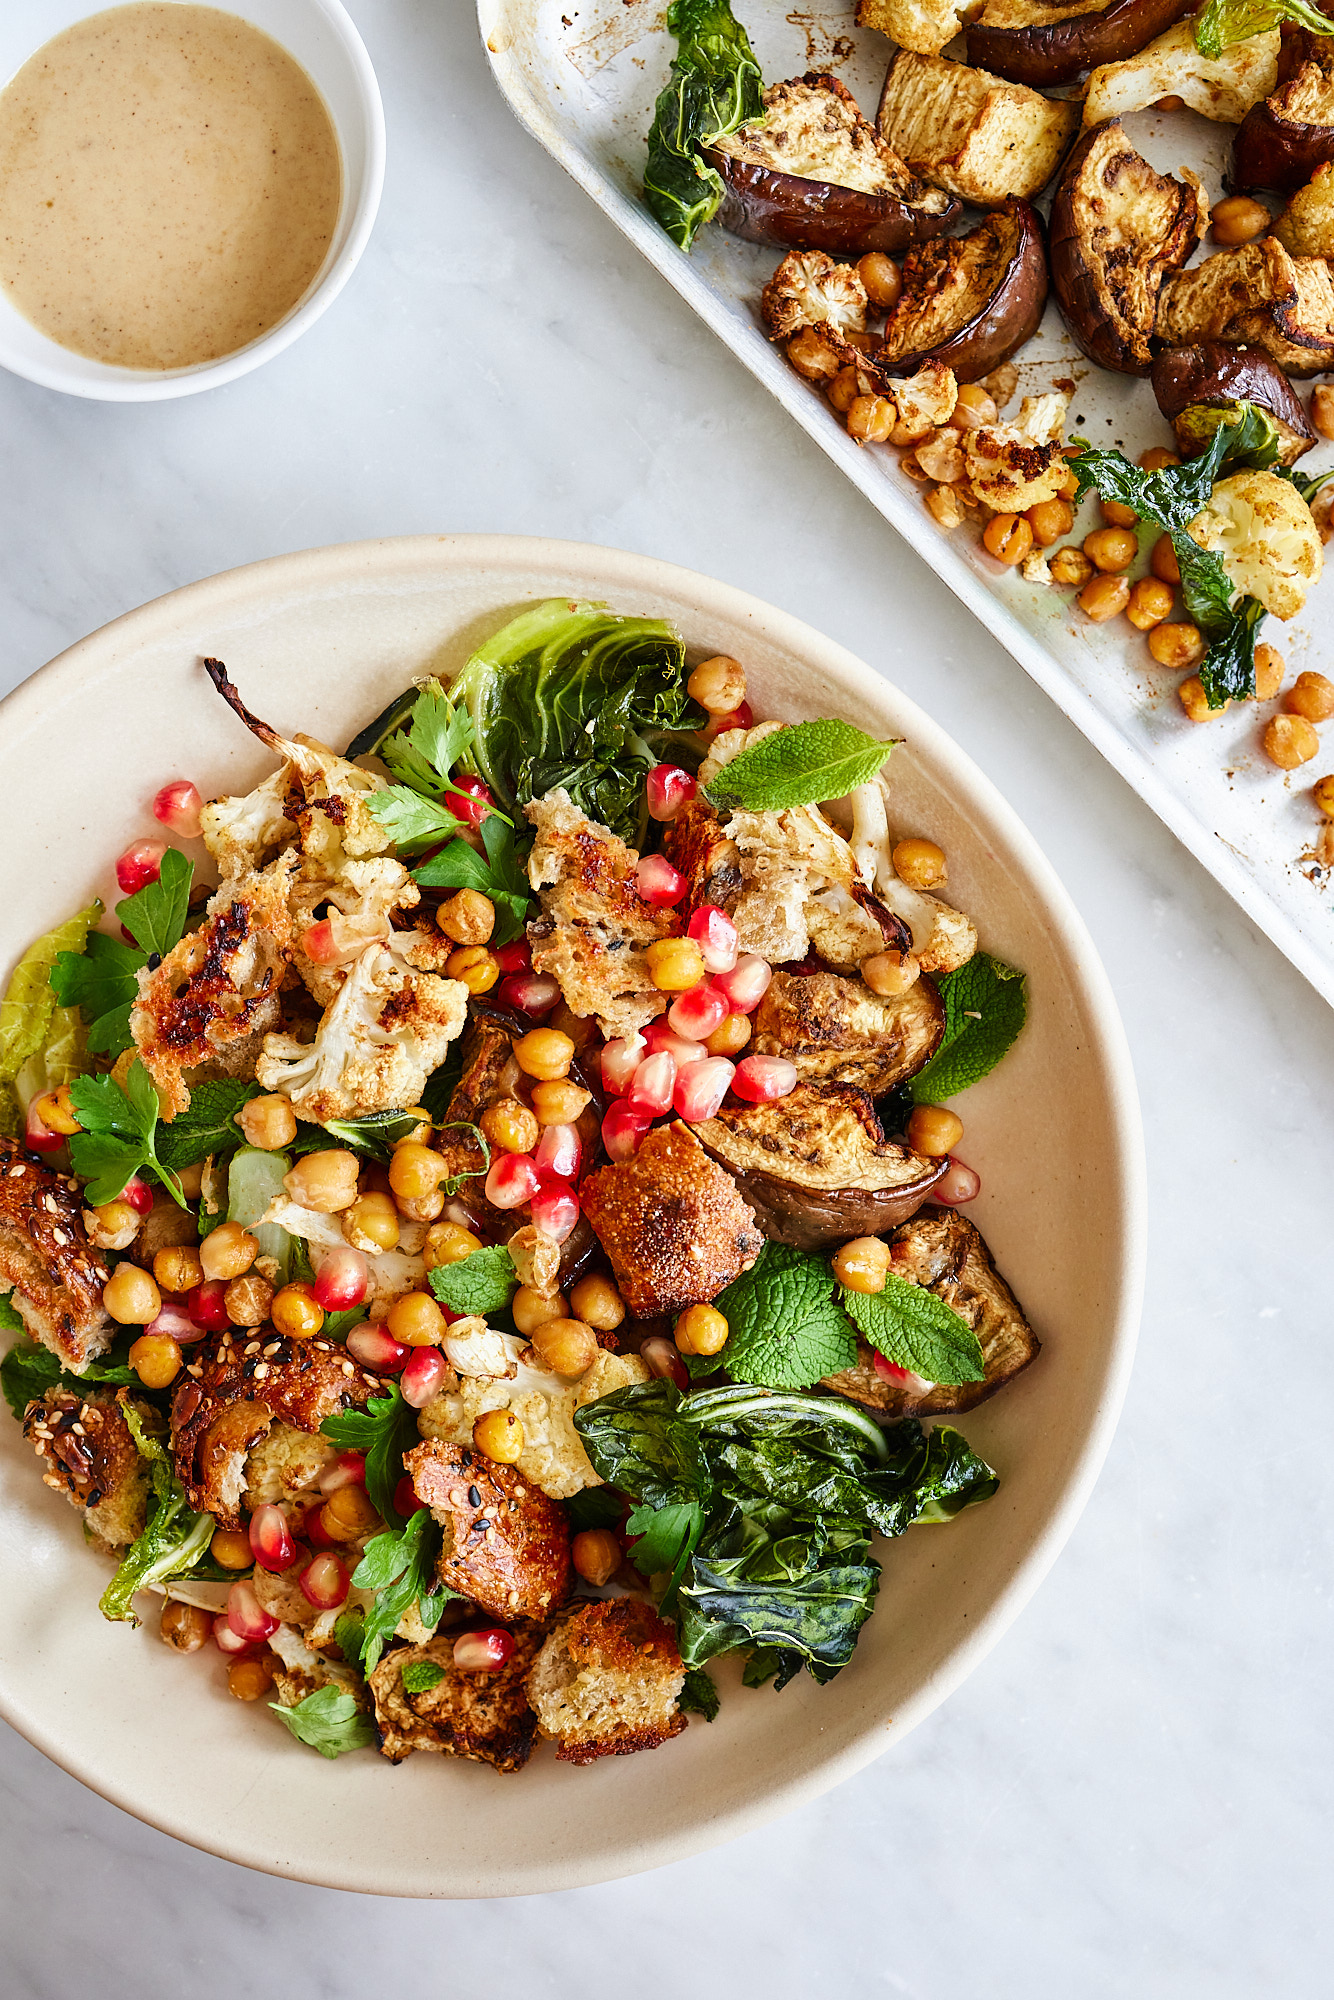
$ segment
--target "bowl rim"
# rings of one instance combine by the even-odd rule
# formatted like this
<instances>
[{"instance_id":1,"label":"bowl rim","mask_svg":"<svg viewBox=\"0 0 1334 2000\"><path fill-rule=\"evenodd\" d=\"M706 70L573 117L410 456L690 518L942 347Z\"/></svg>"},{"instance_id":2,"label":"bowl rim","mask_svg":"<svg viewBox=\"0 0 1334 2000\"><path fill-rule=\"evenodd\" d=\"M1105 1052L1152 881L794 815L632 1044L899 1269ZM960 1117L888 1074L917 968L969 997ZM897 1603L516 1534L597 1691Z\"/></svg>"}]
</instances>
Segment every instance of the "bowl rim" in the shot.
<instances>
[{"instance_id":1,"label":"bowl rim","mask_svg":"<svg viewBox=\"0 0 1334 2000\"><path fill-rule=\"evenodd\" d=\"M1066 1461L1050 1513L991 1606L936 1674L895 1709L892 1735L869 1721L851 1742L794 1774L776 1774L759 1796L703 1817L688 1843L678 1833L648 1834L610 1871L601 1859L513 1857L512 1880L458 1885L392 1881L370 1868L287 1866L254 1836L214 1836L181 1813L143 1811L123 1784L99 1780L65 1756L49 1728L15 1704L0 1684L0 1716L50 1759L109 1802L197 1849L275 1875L362 1893L466 1898L528 1894L599 1883L656 1868L729 1841L829 1791L875 1760L927 1716L974 1670L1023 1610L1061 1553L1093 1489L1118 1421L1134 1359L1144 1292L1147 1245L1147 1181L1141 1112L1128 1042L1105 970L1086 926L1050 861L994 784L944 730L882 674L835 641L765 600L680 565L588 543L498 534L436 534L362 540L267 558L184 586L114 619L56 656L0 701L0 746L41 726L43 712L170 626L201 623L217 608L233 619L249 607L334 586L420 577L423 562L491 573L503 604L506 572L580 567L602 573L608 596L653 590L686 598L701 613L761 625L774 646L826 662L847 688L863 680L888 685L915 743L956 767L962 796L979 803L1013 845L1087 1011L1089 1057L1105 1076L1120 1201L1119 1244L1108 1340L1096 1410L1076 1451Z\"/></svg>"},{"instance_id":2,"label":"bowl rim","mask_svg":"<svg viewBox=\"0 0 1334 2000\"><path fill-rule=\"evenodd\" d=\"M127 369L86 356L73 357L97 370L96 374L74 378L55 357L66 351L47 337L42 356L22 357L8 353L0 336L0 368L44 388L88 400L122 404L169 401L222 386L245 376L286 349L315 323L334 302L357 268L373 230L382 198L386 163L386 121L378 80L363 39L342 0L305 0L305 4L325 17L349 60L364 123L365 163L346 239L334 258L315 279L303 300L268 332L229 355L185 369L160 373ZM338 119L324 100L338 137L346 176L346 154ZM225 10L248 20L245 9L230 0L215 0ZM88 14L106 10L93 4Z\"/></svg>"}]
</instances>

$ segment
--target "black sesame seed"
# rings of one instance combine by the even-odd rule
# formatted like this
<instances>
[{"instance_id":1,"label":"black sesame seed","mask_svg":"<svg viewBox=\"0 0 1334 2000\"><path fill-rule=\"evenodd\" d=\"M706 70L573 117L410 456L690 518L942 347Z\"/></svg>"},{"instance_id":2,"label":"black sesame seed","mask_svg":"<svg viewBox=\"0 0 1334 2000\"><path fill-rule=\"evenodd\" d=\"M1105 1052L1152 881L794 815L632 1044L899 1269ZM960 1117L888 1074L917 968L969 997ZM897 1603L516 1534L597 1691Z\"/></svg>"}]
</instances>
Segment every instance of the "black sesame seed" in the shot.
<instances>
[{"instance_id":1,"label":"black sesame seed","mask_svg":"<svg viewBox=\"0 0 1334 2000\"><path fill-rule=\"evenodd\" d=\"M475 1485L471 1485L468 1490L468 1500L470 1505L475 1508L480 1508L482 1504L482 1495L480 1489Z\"/></svg>"},{"instance_id":2,"label":"black sesame seed","mask_svg":"<svg viewBox=\"0 0 1334 2000\"><path fill-rule=\"evenodd\" d=\"M162 955L158 952L154 951L149 956L147 963L147 968L150 972L155 971L159 968L162 962Z\"/></svg>"}]
</instances>

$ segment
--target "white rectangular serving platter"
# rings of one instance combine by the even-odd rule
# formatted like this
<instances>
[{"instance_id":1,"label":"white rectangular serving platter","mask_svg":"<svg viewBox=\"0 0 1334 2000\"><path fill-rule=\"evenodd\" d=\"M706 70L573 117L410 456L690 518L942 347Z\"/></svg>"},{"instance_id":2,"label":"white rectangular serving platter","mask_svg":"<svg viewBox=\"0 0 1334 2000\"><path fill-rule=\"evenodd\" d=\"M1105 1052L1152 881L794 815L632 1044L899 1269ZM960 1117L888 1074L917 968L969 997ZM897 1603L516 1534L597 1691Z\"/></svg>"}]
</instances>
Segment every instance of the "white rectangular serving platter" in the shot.
<instances>
[{"instance_id":1,"label":"white rectangular serving platter","mask_svg":"<svg viewBox=\"0 0 1334 2000\"><path fill-rule=\"evenodd\" d=\"M1259 746L1265 710L1239 704L1203 725L1190 725L1175 698L1176 676L1153 665L1142 637L1122 618L1105 627L1088 624L1064 592L1029 583L985 556L975 523L944 535L923 506L923 489L901 472L891 448L858 448L820 394L803 382L766 338L758 312L759 295L779 256L709 225L687 258L643 208L639 197L647 130L676 45L666 31L664 0L478 0L479 22L497 83L519 120L578 182L1072 720L1328 1001L1334 1004L1334 870L1320 866L1312 851L1321 821L1309 794L1313 780L1334 767L1334 723L1327 728L1320 758L1289 775L1274 768ZM734 0L768 82L816 70L837 73L873 117L893 44L854 25L852 3L785 11L781 0ZM1070 433L1136 455L1148 445L1170 442L1147 382L1100 371L1078 354L1050 303L1040 332L1016 358L1022 395L1074 380ZM1160 172L1192 166L1217 201L1231 129L1188 114L1145 113L1127 121L1131 139ZM1284 626L1267 620L1263 636L1283 652L1291 677L1306 667L1334 672L1334 576L1315 590L1302 617ZM1098 524L1096 501L1090 500L1075 534ZM1304 471L1331 462L1326 445L1303 461Z\"/></svg>"}]
</instances>

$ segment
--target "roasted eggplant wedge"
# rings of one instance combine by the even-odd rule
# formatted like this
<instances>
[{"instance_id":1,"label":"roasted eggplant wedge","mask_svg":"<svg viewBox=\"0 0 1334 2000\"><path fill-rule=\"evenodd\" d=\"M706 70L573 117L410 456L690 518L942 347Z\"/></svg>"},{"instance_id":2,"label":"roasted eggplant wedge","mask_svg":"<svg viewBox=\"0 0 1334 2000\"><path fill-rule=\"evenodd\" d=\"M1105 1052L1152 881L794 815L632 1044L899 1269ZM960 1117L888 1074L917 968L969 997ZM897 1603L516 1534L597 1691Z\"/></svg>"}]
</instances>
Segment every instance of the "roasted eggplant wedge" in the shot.
<instances>
[{"instance_id":1,"label":"roasted eggplant wedge","mask_svg":"<svg viewBox=\"0 0 1334 2000\"><path fill-rule=\"evenodd\" d=\"M957 199L913 175L862 115L850 91L834 76L811 73L765 91L765 122L744 126L709 150L705 157L723 179L725 191L717 219L731 232L750 241L781 248L811 249L853 259L874 249L896 255L948 228L961 212Z\"/></svg>"},{"instance_id":2,"label":"roasted eggplant wedge","mask_svg":"<svg viewBox=\"0 0 1334 2000\"><path fill-rule=\"evenodd\" d=\"M1288 378L1263 349L1239 347L1207 340L1187 347L1165 349L1155 357L1150 375L1160 413L1172 424L1178 448L1185 460L1200 455L1209 445L1218 422L1209 413L1246 401L1264 410L1272 419L1283 441L1279 461L1289 467L1317 443L1316 435Z\"/></svg>"},{"instance_id":3,"label":"roasted eggplant wedge","mask_svg":"<svg viewBox=\"0 0 1334 2000\"><path fill-rule=\"evenodd\" d=\"M1157 336L1168 346L1188 346L1209 338L1233 345L1261 347L1286 373L1307 377L1334 369L1334 279L1324 258L1292 257L1273 236L1215 253L1193 268L1167 278L1158 297Z\"/></svg>"},{"instance_id":4,"label":"roasted eggplant wedge","mask_svg":"<svg viewBox=\"0 0 1334 2000\"><path fill-rule=\"evenodd\" d=\"M1193 10L1197 0L1113 0L1102 6L1046 0L989 0L977 19L965 29L968 62L1009 80L1043 89L1070 83L1095 68L1133 56Z\"/></svg>"},{"instance_id":5,"label":"roasted eggplant wedge","mask_svg":"<svg viewBox=\"0 0 1334 2000\"><path fill-rule=\"evenodd\" d=\"M913 1216L948 1167L948 1159L930 1159L886 1138L869 1096L852 1084L799 1082L789 1095L774 1103L736 1106L692 1129L707 1153L730 1173L765 1236L798 1249L816 1250L867 1234L880 1234Z\"/></svg>"},{"instance_id":6,"label":"roasted eggplant wedge","mask_svg":"<svg viewBox=\"0 0 1334 2000\"><path fill-rule=\"evenodd\" d=\"M782 1055L794 1063L800 1080L851 1083L873 1098L887 1094L916 1073L934 1053L944 1030L944 1005L933 982L923 975L904 994L881 998L861 979L823 971L803 976L778 968L756 1013L752 1047L756 1054Z\"/></svg>"},{"instance_id":7,"label":"roasted eggplant wedge","mask_svg":"<svg viewBox=\"0 0 1334 2000\"><path fill-rule=\"evenodd\" d=\"M1081 118L1076 104L1050 100L1037 92L943 58L900 50L889 66L876 119L881 137L911 171L936 186L982 207L1000 206L1011 196L1032 201L1052 178L1078 127Z\"/></svg>"},{"instance_id":8,"label":"roasted eggplant wedge","mask_svg":"<svg viewBox=\"0 0 1334 2000\"><path fill-rule=\"evenodd\" d=\"M975 1225L952 1209L928 1208L895 1231L891 1240L894 1271L931 1291L968 1321L982 1346L985 1380L957 1385L920 1385L885 1377L875 1369L873 1349L859 1339L857 1367L826 1379L824 1386L884 1415L933 1415L962 1412L989 1398L1035 1359L1041 1347L1019 1303L995 1265L985 1242Z\"/></svg>"},{"instance_id":9,"label":"roasted eggplant wedge","mask_svg":"<svg viewBox=\"0 0 1334 2000\"><path fill-rule=\"evenodd\" d=\"M1159 294L1166 273L1180 269L1193 253L1209 220L1202 184L1185 168L1183 181L1158 174L1133 147L1115 118L1083 135L1065 164L1053 203L1049 236L1052 283L1063 319L1082 352L1107 370L1138 375L1149 373Z\"/></svg>"},{"instance_id":10,"label":"roasted eggplant wedge","mask_svg":"<svg viewBox=\"0 0 1334 2000\"><path fill-rule=\"evenodd\" d=\"M1278 62L1278 86L1273 94L1249 110L1234 139L1230 181L1238 190L1271 189L1290 193L1309 181L1319 166L1334 159L1334 41L1284 22Z\"/></svg>"},{"instance_id":11,"label":"roasted eggplant wedge","mask_svg":"<svg viewBox=\"0 0 1334 2000\"><path fill-rule=\"evenodd\" d=\"M874 354L875 364L890 376L910 375L930 359L949 367L959 382L976 382L1010 358L1038 329L1047 296L1048 280L1041 222L1035 209L1026 201L1008 200L970 233L919 246L904 260L902 294L886 321L884 343Z\"/></svg>"}]
</instances>

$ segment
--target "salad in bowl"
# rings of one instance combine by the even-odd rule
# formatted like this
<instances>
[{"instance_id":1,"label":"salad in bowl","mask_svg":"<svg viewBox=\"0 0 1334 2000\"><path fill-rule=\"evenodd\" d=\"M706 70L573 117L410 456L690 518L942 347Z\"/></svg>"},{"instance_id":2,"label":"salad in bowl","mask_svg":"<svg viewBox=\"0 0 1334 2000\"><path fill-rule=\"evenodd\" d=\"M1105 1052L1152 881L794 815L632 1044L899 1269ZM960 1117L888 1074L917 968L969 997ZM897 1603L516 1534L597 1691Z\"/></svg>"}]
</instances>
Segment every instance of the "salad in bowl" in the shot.
<instances>
[{"instance_id":1,"label":"salad in bowl","mask_svg":"<svg viewBox=\"0 0 1334 2000\"><path fill-rule=\"evenodd\" d=\"M199 676L272 754L273 770L248 794L205 801L191 780L165 782L152 807L163 831L120 855L114 930L96 902L33 943L0 1006L0 1315L13 1335L0 1380L45 1485L81 1512L107 1619L136 1623L148 1600L165 1643L224 1665L228 1687L327 1757L374 1746L395 1763L421 1749L519 1771L541 1740L574 1765L658 1747L719 1706L709 1661L740 1653L746 1686L780 1690L802 1672L824 1683L848 1666L880 1586L875 1543L987 1501L997 1476L948 1419L993 1395L1038 1357L1038 1340L966 1211L979 1190L953 1100L997 1064L1025 1024L1025 978L981 949L973 919L946 900L948 858L926 829L894 827L892 743L833 718L784 725L751 715L743 662L721 655L691 663L673 625L562 597L532 604L479 647L453 681L414 683L340 752L258 719L216 659Z\"/></svg>"}]
</instances>

